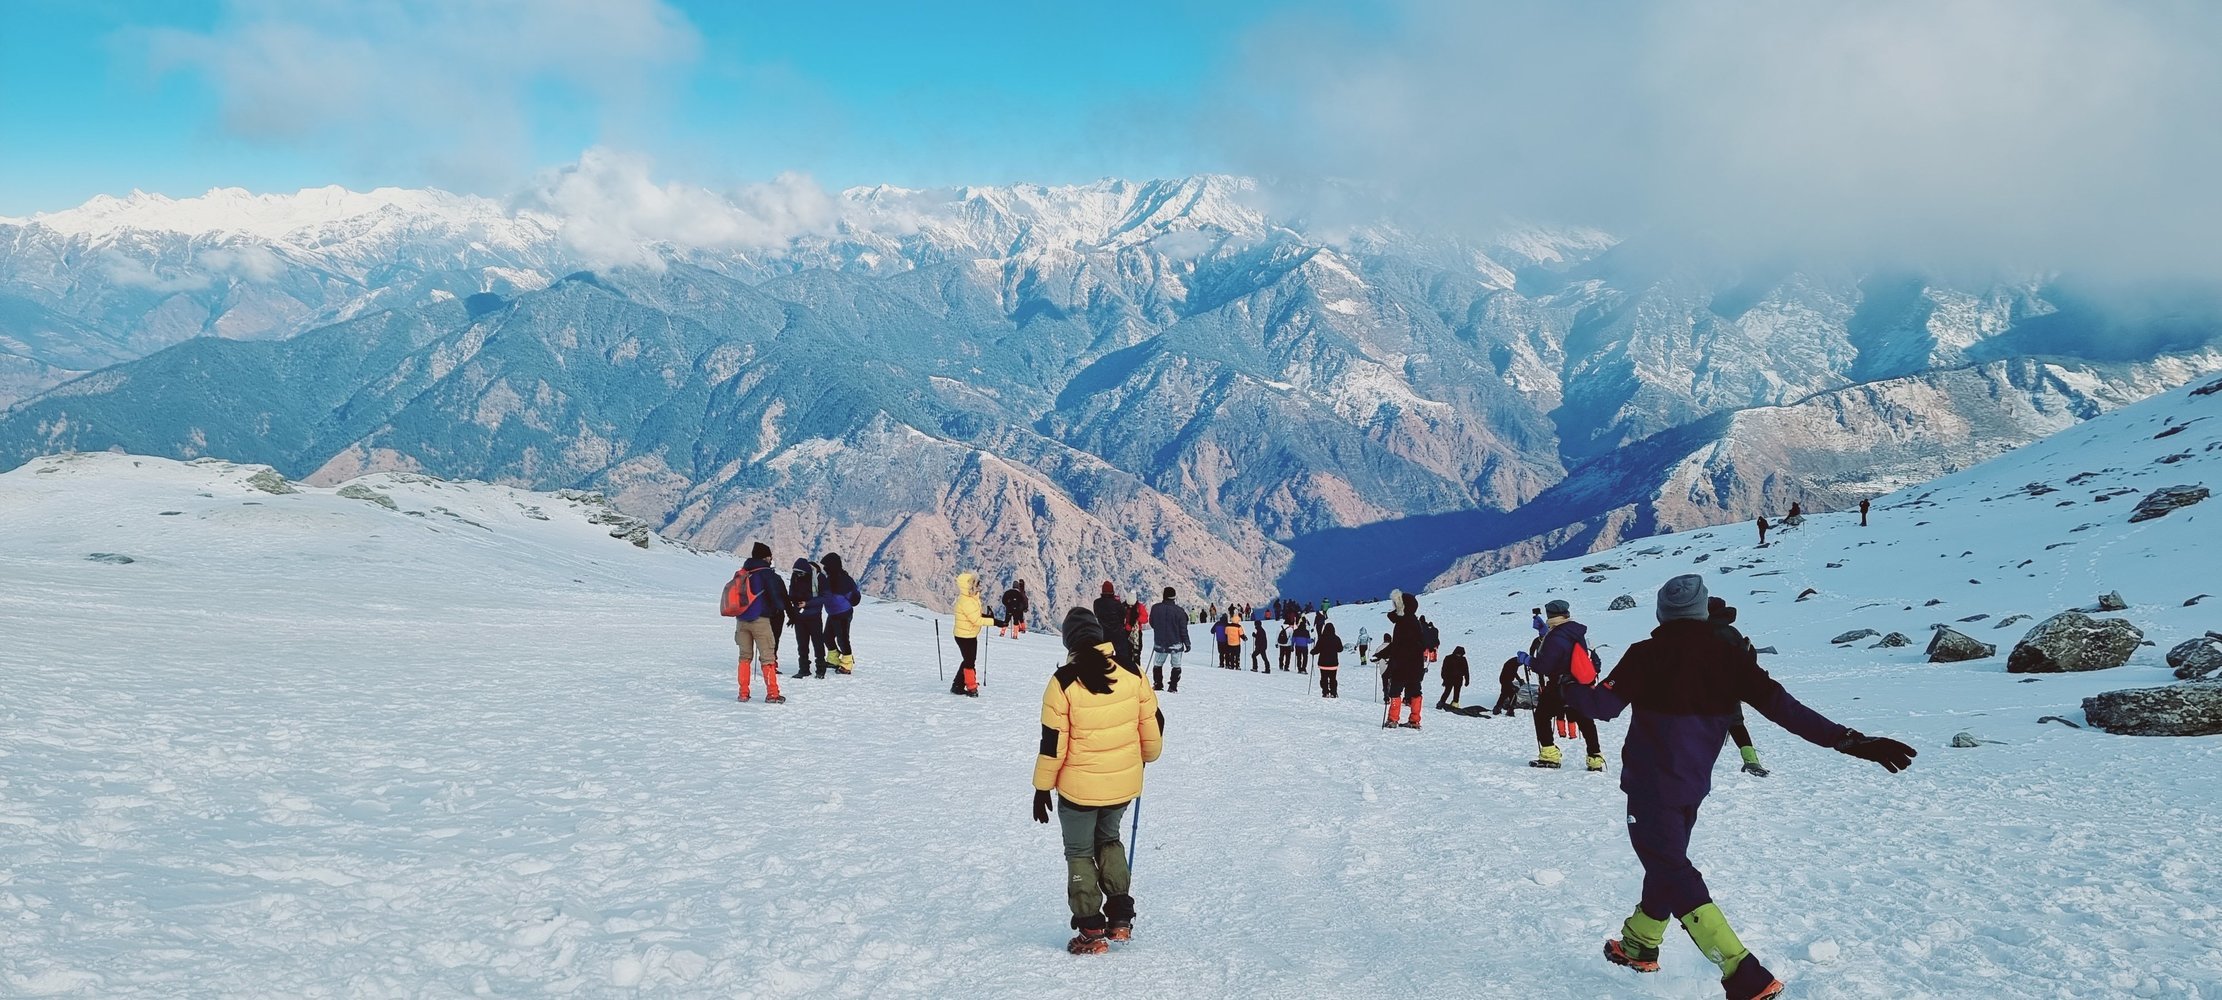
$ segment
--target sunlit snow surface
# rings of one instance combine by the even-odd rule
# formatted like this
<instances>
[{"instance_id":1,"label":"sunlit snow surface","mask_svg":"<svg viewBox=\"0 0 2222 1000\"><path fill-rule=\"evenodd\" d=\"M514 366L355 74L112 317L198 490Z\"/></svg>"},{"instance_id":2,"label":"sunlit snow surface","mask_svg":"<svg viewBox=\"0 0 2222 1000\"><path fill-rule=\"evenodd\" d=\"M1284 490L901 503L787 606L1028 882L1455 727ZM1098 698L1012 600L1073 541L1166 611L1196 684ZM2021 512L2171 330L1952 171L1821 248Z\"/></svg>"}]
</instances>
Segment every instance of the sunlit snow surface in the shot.
<instances>
[{"instance_id":1,"label":"sunlit snow surface","mask_svg":"<svg viewBox=\"0 0 2222 1000\"><path fill-rule=\"evenodd\" d=\"M812 996L1714 997L1718 988L1688 942L1670 937L1663 975L1640 978L1602 963L1597 946L1633 905L1638 883L1615 788L1622 723L1605 727L1614 775L1533 771L1530 723L1428 714L1423 732L1381 731L1370 671L1347 668L1342 701L1307 695L1305 677L1193 668L1166 702L1167 753L1150 771L1135 865L1139 936L1107 957L1068 957L1058 839L1026 815L1040 688L1058 653L1053 637L989 641L982 699L950 698L922 612L875 602L859 615L856 676L784 681L788 705L735 704L730 629L714 605L731 560L611 539L572 503L503 488L367 478L399 511L321 490L274 496L244 486L250 469L92 455L34 462L0 479L0 996ZM1537 565L1427 597L1424 609L1475 662L1467 704L1490 701L1496 664L1526 639L1529 607L1568 598L1611 660L1649 627L1652 590L1692 567L1738 606L1770 669L1824 714L1919 747L1915 769L1896 777L1752 722L1773 778L1721 770L1692 852L1746 942L1804 997L2222 997L2222 878L2212 853L2222 821L2222 739L2118 738L2038 721L2103 690L2168 682L2162 652L2222 620L2216 567L2222 500L2127 524L2143 492L2180 483L2222 487L2222 398L2178 391L1878 505L1873 528L1827 513L1755 550L1748 525L1644 540L1572 563ZM2121 669L2022 682L2002 665L2029 622L1993 629L2006 614L2045 616L2119 589L2155 645ZM1961 628L2001 649L1975 664L1925 665L1927 625L1979 615ZM1829 637L1862 626L1915 637L1908 649L1832 648ZM1343 630L1382 626L1373 608L1343 608ZM1949 749L1961 730L2004 744ZM1638 610L1601 610L1626 592Z\"/></svg>"}]
</instances>

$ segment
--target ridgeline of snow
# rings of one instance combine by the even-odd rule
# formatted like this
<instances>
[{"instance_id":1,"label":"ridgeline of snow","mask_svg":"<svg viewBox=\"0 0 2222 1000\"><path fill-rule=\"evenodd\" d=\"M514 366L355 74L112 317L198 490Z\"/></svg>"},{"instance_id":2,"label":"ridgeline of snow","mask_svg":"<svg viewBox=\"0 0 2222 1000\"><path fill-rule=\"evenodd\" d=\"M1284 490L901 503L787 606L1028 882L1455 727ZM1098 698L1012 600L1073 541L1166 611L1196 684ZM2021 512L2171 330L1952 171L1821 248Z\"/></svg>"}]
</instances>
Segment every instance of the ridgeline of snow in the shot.
<instances>
[{"instance_id":1,"label":"ridgeline of snow","mask_svg":"<svg viewBox=\"0 0 2222 1000\"><path fill-rule=\"evenodd\" d=\"M590 506L502 488L376 476L355 483L394 501L252 489L249 468L105 455L36 461L0 477L0 734L1 994L79 996L580 994L792 997L1085 995L1698 997L1718 995L1709 967L1675 934L1661 975L1639 978L1597 957L1638 892L1614 775L1533 771L1531 722L1428 715L1423 732L1381 731L1371 671L1345 667L1344 699L1321 701L1296 673L1232 674L1196 664L1166 701L1167 755L1151 769L1136 852L1137 940L1100 959L1068 957L1058 838L1026 816L1041 685L1060 654L1053 637L986 641L982 699L949 698L926 615L879 602L859 612L856 676L784 680L789 705L734 704L730 626L713 607L732 560L610 538ZM2216 506L2128 523L2144 491L2222 478L2222 396L2178 390L1878 505L1872 528L1843 513L1817 514L1758 550L1747 526L1652 538L1574 562L1533 565L1425 597L1423 609L1476 665L1466 704L1491 701L1495 664L1528 640L1528 609L1553 596L1571 600L1610 662L1651 625L1651 592L1675 572L1704 571L1793 693L1838 721L1914 744L1922 757L1897 777L1751 722L1774 778L1736 775L1727 753L1692 853L1743 939L1804 997L2200 997L2222 992L2222 879L2201 846L2222 821L2221 738L2137 739L2037 722L2100 690L2168 682L2160 652L2217 621L2214 564ZM2033 621L2113 589L2156 645L2115 670L2026 679L2003 674L2004 655ZM2001 648L1987 660L1930 666L1911 648L1831 646L1834 634L1861 627L1908 633L1978 615L1961 627ZM1334 612L1345 635L1382 626L1375 607ZM1605 726L1615 773L1624 724ZM2001 743L1950 749L1960 731ZM1638 610L1603 611L1622 592Z\"/></svg>"}]
</instances>

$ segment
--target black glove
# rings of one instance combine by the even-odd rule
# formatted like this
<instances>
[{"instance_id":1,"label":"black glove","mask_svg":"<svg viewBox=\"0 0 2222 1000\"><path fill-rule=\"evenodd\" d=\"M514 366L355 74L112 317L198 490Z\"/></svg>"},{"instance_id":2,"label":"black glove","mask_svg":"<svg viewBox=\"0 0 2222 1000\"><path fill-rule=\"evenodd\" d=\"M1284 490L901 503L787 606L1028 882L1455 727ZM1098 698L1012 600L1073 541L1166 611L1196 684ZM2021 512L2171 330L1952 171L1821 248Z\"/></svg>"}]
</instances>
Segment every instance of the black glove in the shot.
<instances>
[{"instance_id":1,"label":"black glove","mask_svg":"<svg viewBox=\"0 0 2222 1000\"><path fill-rule=\"evenodd\" d=\"M1050 791L1038 790L1033 793L1032 809L1034 818L1037 823L1048 824L1051 820L1052 801Z\"/></svg>"},{"instance_id":2,"label":"black glove","mask_svg":"<svg viewBox=\"0 0 2222 1000\"><path fill-rule=\"evenodd\" d=\"M1855 730L1848 730L1846 736L1835 745L1834 749L1841 753L1879 764L1892 774L1910 768L1917 751L1908 745L1893 739L1867 736Z\"/></svg>"}]
</instances>

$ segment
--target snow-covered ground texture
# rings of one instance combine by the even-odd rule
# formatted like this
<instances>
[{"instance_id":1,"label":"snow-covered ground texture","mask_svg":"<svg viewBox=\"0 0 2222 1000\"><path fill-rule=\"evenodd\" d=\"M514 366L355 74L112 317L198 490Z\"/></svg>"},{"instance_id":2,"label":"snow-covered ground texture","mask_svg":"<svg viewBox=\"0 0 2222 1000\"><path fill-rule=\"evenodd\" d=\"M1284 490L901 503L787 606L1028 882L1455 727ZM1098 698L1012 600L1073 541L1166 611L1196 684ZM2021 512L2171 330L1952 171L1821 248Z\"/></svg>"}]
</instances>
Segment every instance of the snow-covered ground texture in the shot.
<instances>
[{"instance_id":1,"label":"snow-covered ground texture","mask_svg":"<svg viewBox=\"0 0 2222 1000\"><path fill-rule=\"evenodd\" d=\"M871 602L859 614L855 676L784 680L788 705L735 704L730 626L713 611L730 559L609 537L593 505L500 488L374 476L362 481L396 508L318 488L277 496L247 486L251 468L105 455L34 461L0 479L0 996L748 996L1715 997L1710 967L1676 934L1660 975L1639 978L1597 957L1639 888L1613 774L1533 771L1530 723L1428 713L1424 731L1382 731L1370 671L1348 668L1343 700L1321 701L1301 676L1193 668L1166 702L1167 754L1151 771L1135 851L1138 939L1103 957L1068 957L1058 838L1026 815L1039 694L1059 651L1054 637L988 641L981 699L948 696L927 616L906 606ZM2222 480L2222 396L2175 392L1878 505L1872 528L1830 512L1757 550L1748 527L1653 538L1579 561L1530 566L1426 597L1424 610L1476 663L1466 703L1487 703L1496 664L1527 639L1529 607L1565 596L1611 659L1649 628L1652 589L1675 572L1705 571L1795 694L1834 719L1918 746L1916 767L1896 777L1752 722L1773 778L1720 771L1692 852L1743 939L1803 997L2222 997L2222 879L2209 856L2222 815L2222 738L2131 739L2039 721L2100 690L2169 682L2160 651L2221 621L2215 562L2214 501L2131 525L2131 506L2152 487ZM2008 614L2044 616L2119 589L2155 646L2113 671L2026 679L2002 672L2006 652L2032 621L1994 630ZM1919 655L1928 624L1983 614L1962 628L2001 647L1992 659L1930 666ZM1831 636L1862 626L1917 636L1912 648L1832 647ZM1383 625L1372 607L1336 610L1344 633ZM1999 743L1950 749L1960 731ZM1614 773L1623 724L1606 726ZM1640 608L1603 611L1622 592Z\"/></svg>"}]
</instances>

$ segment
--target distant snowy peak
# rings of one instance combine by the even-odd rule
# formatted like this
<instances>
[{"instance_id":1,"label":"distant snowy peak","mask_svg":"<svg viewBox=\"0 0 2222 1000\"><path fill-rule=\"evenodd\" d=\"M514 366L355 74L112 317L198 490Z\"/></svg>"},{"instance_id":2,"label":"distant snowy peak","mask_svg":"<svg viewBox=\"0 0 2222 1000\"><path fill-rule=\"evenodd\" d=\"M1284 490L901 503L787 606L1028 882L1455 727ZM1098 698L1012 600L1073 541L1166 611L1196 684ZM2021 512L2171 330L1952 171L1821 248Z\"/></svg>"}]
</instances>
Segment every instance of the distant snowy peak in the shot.
<instances>
[{"instance_id":1,"label":"distant snowy peak","mask_svg":"<svg viewBox=\"0 0 2222 1000\"><path fill-rule=\"evenodd\" d=\"M238 188L217 188L199 196L180 199L136 190L126 197L98 196L76 208L39 214L22 221L71 235L95 235L123 231L169 232L190 235L245 235L275 242L369 217L443 222L454 228L509 222L513 216L496 200L429 189L382 188L358 193L335 185L284 194L257 194Z\"/></svg>"}]
</instances>

